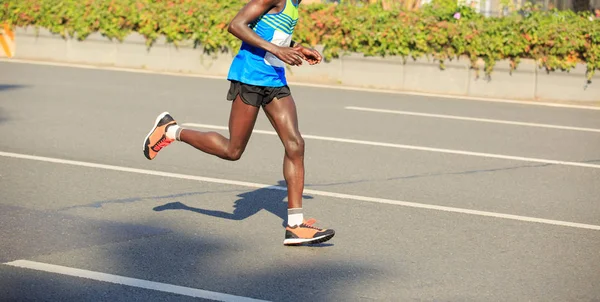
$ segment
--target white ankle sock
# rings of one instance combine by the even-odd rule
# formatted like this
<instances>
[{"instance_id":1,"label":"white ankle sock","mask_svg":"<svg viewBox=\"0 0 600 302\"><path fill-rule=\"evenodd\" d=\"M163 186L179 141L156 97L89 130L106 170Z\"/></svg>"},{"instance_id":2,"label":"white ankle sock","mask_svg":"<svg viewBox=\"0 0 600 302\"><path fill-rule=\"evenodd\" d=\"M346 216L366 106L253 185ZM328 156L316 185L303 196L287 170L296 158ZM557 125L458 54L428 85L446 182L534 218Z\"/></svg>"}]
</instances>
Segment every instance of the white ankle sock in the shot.
<instances>
[{"instance_id":1,"label":"white ankle sock","mask_svg":"<svg viewBox=\"0 0 600 302\"><path fill-rule=\"evenodd\" d=\"M293 227L294 226L299 225L303 223L303 217L302 208L291 208L293 209L288 209L288 225Z\"/></svg>"},{"instance_id":2,"label":"white ankle sock","mask_svg":"<svg viewBox=\"0 0 600 302\"><path fill-rule=\"evenodd\" d=\"M171 125L173 126L169 126L166 132L166 137L170 139L172 139L179 140L178 136L177 138L178 133L181 128L179 125Z\"/></svg>"}]
</instances>

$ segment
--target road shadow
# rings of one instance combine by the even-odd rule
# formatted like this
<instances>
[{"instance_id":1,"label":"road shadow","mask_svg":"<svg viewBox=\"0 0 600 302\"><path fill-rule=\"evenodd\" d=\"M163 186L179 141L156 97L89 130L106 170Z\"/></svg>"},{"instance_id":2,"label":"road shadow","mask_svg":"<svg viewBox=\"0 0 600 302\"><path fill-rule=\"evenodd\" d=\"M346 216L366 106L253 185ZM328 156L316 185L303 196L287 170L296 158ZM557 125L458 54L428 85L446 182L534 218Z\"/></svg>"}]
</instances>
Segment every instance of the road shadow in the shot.
<instances>
[{"instance_id":1,"label":"road shadow","mask_svg":"<svg viewBox=\"0 0 600 302\"><path fill-rule=\"evenodd\" d=\"M171 232L169 229L150 226L142 226L125 223L103 221L85 218L67 214L61 211L32 209L12 205L0 204L0 210L2 214L0 221L0 236L2 243L0 247L0 263L20 259L25 259L45 254L65 252L74 249L88 248L92 246L126 241L138 238L156 236Z\"/></svg>"},{"instance_id":2,"label":"road shadow","mask_svg":"<svg viewBox=\"0 0 600 302\"><path fill-rule=\"evenodd\" d=\"M234 209L232 213L216 210L206 209L188 206L181 202L177 201L158 206L153 209L155 211L178 210L183 210L224 219L240 221L250 217L263 210L269 212L282 219L282 225L284 228L287 224L287 193L285 181L281 180L278 185L247 192L237 195L240 199L236 200L233 205ZM314 197L307 195L303 195L303 199L311 199Z\"/></svg>"},{"instance_id":3,"label":"road shadow","mask_svg":"<svg viewBox=\"0 0 600 302\"><path fill-rule=\"evenodd\" d=\"M348 301L359 299L362 293L357 293L355 287L367 282L375 276L385 275L383 269L351 257L332 257L333 250L311 249L278 246L264 247L248 246L248 242L225 240L217 235L197 230L194 235L178 232L163 228L159 222L146 225L95 220L49 211L41 211L29 220L38 222L35 228L44 230L44 234L36 234L34 229L14 236L29 242L30 253L24 255L17 251L2 261L21 259L34 259L39 262L62 265L74 268L209 291L272 301ZM206 301L188 296L61 275L7 266L0 268L0 283L1 301L185 301ZM32 211L16 208L21 217L26 217ZM57 249L46 250L48 244L57 245ZM60 238L60 244L53 244L51 238ZM39 238L50 238L41 244ZM14 227L17 232L23 228Z\"/></svg>"},{"instance_id":4,"label":"road shadow","mask_svg":"<svg viewBox=\"0 0 600 302\"><path fill-rule=\"evenodd\" d=\"M7 122L9 120L8 116L2 108L0 106L0 124L3 123Z\"/></svg>"},{"instance_id":5,"label":"road shadow","mask_svg":"<svg viewBox=\"0 0 600 302\"><path fill-rule=\"evenodd\" d=\"M27 87L26 85L8 84L0 84L0 93L10 90L26 88ZM2 108L0 108L0 123L3 123L9 120L8 116Z\"/></svg>"},{"instance_id":6,"label":"road shadow","mask_svg":"<svg viewBox=\"0 0 600 302\"><path fill-rule=\"evenodd\" d=\"M9 90L18 89L24 88L28 86L23 85L9 84L0 84L0 92Z\"/></svg>"},{"instance_id":7,"label":"road shadow","mask_svg":"<svg viewBox=\"0 0 600 302\"><path fill-rule=\"evenodd\" d=\"M221 190L217 191L206 191L184 192L173 194L162 195L154 196L137 196L124 198L114 199L110 199L92 202L92 203L78 205L61 208L58 210L65 211L80 208L101 208L108 205L133 203L147 201L152 201L171 200L175 198L187 197L218 193L237 192L240 190Z\"/></svg>"}]
</instances>

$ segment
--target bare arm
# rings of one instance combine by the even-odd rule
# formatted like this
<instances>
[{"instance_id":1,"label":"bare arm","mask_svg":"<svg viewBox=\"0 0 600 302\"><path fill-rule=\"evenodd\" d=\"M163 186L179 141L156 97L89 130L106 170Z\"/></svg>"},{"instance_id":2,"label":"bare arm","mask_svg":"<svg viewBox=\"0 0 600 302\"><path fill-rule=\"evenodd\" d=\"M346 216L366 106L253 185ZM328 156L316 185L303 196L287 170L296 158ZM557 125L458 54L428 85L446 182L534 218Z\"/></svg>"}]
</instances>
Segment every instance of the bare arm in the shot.
<instances>
[{"instance_id":1,"label":"bare arm","mask_svg":"<svg viewBox=\"0 0 600 302\"><path fill-rule=\"evenodd\" d=\"M262 49L273 54L286 63L292 65L301 65L304 58L304 54L298 50L290 47L280 47L263 39L250 28L249 29L249 24L274 7L278 4L280 0L252 0L242 8L230 23L228 27L228 32L245 42L254 46Z\"/></svg>"},{"instance_id":2,"label":"bare arm","mask_svg":"<svg viewBox=\"0 0 600 302\"><path fill-rule=\"evenodd\" d=\"M299 43L295 41L291 40L291 47L298 50L299 51L303 54L303 59L307 61L311 65L319 64L322 60L322 56L317 50L310 48L305 47Z\"/></svg>"}]
</instances>

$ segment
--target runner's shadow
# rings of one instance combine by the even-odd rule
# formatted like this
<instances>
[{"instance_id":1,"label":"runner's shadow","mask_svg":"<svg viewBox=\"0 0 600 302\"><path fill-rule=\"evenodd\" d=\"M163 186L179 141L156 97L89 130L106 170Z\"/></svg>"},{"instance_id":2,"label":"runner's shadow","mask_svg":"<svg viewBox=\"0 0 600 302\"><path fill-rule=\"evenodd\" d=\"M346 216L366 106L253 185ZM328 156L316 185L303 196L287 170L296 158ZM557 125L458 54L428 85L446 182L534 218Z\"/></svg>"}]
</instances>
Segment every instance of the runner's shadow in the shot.
<instances>
[{"instance_id":1,"label":"runner's shadow","mask_svg":"<svg viewBox=\"0 0 600 302\"><path fill-rule=\"evenodd\" d=\"M273 186L266 188L262 188L252 191L236 195L241 198L234 202L234 209L232 213L222 211L198 208L188 206L180 202L173 202L153 208L154 211L175 210L185 210L210 216L233 220L242 220L252 216L262 210L266 210L282 219L282 226L287 226L287 193L285 181L279 181L277 186ZM312 199L312 196L304 195L303 199Z\"/></svg>"},{"instance_id":2,"label":"runner's shadow","mask_svg":"<svg viewBox=\"0 0 600 302\"><path fill-rule=\"evenodd\" d=\"M5 84L0 84L0 91L15 89L18 89L26 87L25 85L6 84Z\"/></svg>"}]
</instances>

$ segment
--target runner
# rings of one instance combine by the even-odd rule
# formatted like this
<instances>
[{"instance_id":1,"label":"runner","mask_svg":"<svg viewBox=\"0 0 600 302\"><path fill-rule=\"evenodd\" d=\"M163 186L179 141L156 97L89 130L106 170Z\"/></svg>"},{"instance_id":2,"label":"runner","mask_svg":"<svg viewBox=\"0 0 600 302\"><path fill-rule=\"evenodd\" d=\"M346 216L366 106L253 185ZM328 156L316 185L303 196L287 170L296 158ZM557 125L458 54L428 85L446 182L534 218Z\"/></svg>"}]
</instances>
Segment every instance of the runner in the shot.
<instances>
[{"instance_id":1,"label":"runner","mask_svg":"<svg viewBox=\"0 0 600 302\"><path fill-rule=\"evenodd\" d=\"M315 50L310 49L292 41L293 32L298 19L298 0L251 0L238 13L230 23L228 31L242 41L240 51L233 60L227 79L231 82L226 100L232 101L229 123L229 139L216 132L204 132L182 128L167 111L157 117L153 128L144 141L144 155L150 160L154 159L159 151L175 141L184 142L206 153L228 160L234 161L240 158L246 147L254 127L261 106L279 136L285 149L283 172L288 194L288 219L285 234L284 245L314 244L324 242L336 235L333 229L321 229L314 226L315 219L305 220L303 216L302 197L304 186L304 141L298 128L296 105L287 84L285 73L285 64L296 66L302 65L303 60L312 65L320 63L323 57Z\"/></svg>"}]
</instances>

